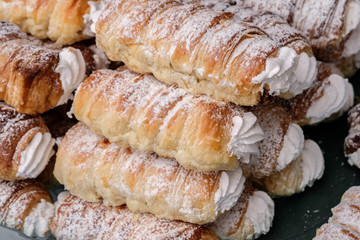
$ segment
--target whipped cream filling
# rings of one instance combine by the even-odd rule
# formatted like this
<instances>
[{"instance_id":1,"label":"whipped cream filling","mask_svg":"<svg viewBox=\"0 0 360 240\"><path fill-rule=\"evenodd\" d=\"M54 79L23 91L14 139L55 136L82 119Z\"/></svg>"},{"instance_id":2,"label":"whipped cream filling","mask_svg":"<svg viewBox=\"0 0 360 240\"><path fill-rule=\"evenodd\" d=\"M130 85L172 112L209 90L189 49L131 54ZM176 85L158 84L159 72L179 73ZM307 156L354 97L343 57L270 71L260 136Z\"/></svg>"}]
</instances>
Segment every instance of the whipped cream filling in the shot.
<instances>
[{"instance_id":1,"label":"whipped cream filling","mask_svg":"<svg viewBox=\"0 0 360 240\"><path fill-rule=\"evenodd\" d=\"M110 61L109 61L107 56L105 52L104 51L100 49L94 44L89 47L92 52L94 53L93 56L94 61L96 69L108 69L109 65L110 65Z\"/></svg>"},{"instance_id":2,"label":"whipped cream filling","mask_svg":"<svg viewBox=\"0 0 360 240\"><path fill-rule=\"evenodd\" d=\"M349 100L349 96L346 94L352 94L347 91L351 91L348 85L348 80L337 74L332 74L326 79L330 84L326 85L323 90L323 96L316 101L313 102L307 111L306 116L310 121L310 124L314 124L320 122L325 119L331 116L331 115L340 111Z\"/></svg>"},{"instance_id":3,"label":"whipped cream filling","mask_svg":"<svg viewBox=\"0 0 360 240\"><path fill-rule=\"evenodd\" d=\"M306 140L304 144L304 149L301 156L302 158L302 164L301 162L302 170L302 181L300 185L300 191L303 191L307 185L308 186L311 187L315 181L321 178L323 174L325 166L324 161L323 155L320 148L317 143L311 140Z\"/></svg>"},{"instance_id":4,"label":"whipped cream filling","mask_svg":"<svg viewBox=\"0 0 360 240\"><path fill-rule=\"evenodd\" d=\"M53 204L44 200L45 199L41 199L41 201L29 215L25 218L24 225L24 232L27 236L34 237L45 237L46 233L49 231L50 227L51 221L55 213Z\"/></svg>"},{"instance_id":5,"label":"whipped cream filling","mask_svg":"<svg viewBox=\"0 0 360 240\"><path fill-rule=\"evenodd\" d=\"M70 99L73 99L73 95L72 93L86 77L86 66L85 61L82 54L80 50L72 47L69 47L62 50L59 55L59 62L54 72L60 73L60 78L64 92L58 101L57 106L64 104Z\"/></svg>"},{"instance_id":6,"label":"whipped cream filling","mask_svg":"<svg viewBox=\"0 0 360 240\"><path fill-rule=\"evenodd\" d=\"M291 123L284 138L283 144L277 161L276 170L280 171L285 168L285 167L299 156L303 150L304 146L304 136L303 132L301 128L298 124L292 123Z\"/></svg>"},{"instance_id":7,"label":"whipped cream filling","mask_svg":"<svg viewBox=\"0 0 360 240\"><path fill-rule=\"evenodd\" d=\"M21 156L20 163L18 168L17 177L28 178L35 178L43 171L47 164L50 158L54 154L53 147L55 140L51 136L51 134L47 132L43 134L39 132L35 134L35 135L28 144L28 145L22 153L21 151Z\"/></svg>"},{"instance_id":8,"label":"whipped cream filling","mask_svg":"<svg viewBox=\"0 0 360 240\"><path fill-rule=\"evenodd\" d=\"M223 213L231 208L235 205L244 189L245 178L242 174L241 167L233 171L222 171L220 178L219 187L215 194L214 199L216 208L215 209L216 213Z\"/></svg>"},{"instance_id":9,"label":"whipped cream filling","mask_svg":"<svg viewBox=\"0 0 360 240\"><path fill-rule=\"evenodd\" d=\"M345 100L343 105L337 113L340 115L341 115L345 112L349 110L354 104L355 95L353 85L345 79L346 83L346 87Z\"/></svg>"},{"instance_id":10,"label":"whipped cream filling","mask_svg":"<svg viewBox=\"0 0 360 240\"><path fill-rule=\"evenodd\" d=\"M249 112L246 112L243 117L237 116L233 117L232 121L233 125L231 131L231 138L228 147L228 151L237 157L241 162L248 163L250 162L250 154L259 154L258 142L264 139L264 134L258 123L255 115Z\"/></svg>"},{"instance_id":11,"label":"whipped cream filling","mask_svg":"<svg viewBox=\"0 0 360 240\"><path fill-rule=\"evenodd\" d=\"M360 168L360 149L358 149L358 150L350 154L346 155L348 158L348 163L352 166L354 165Z\"/></svg>"},{"instance_id":12,"label":"whipped cream filling","mask_svg":"<svg viewBox=\"0 0 360 240\"><path fill-rule=\"evenodd\" d=\"M345 36L349 34L350 32L350 36L345 43L344 48L342 55L344 57L349 57L359 52L360 50L360 1L351 1L348 5L347 10L347 14L345 14Z\"/></svg>"},{"instance_id":13,"label":"whipped cream filling","mask_svg":"<svg viewBox=\"0 0 360 240\"><path fill-rule=\"evenodd\" d=\"M83 34L85 35L94 37L96 34L96 29L95 31L96 23L102 11L105 7L107 3L106 1L89 1L88 4L90 7L90 12L89 14L85 14L83 18L84 18L84 25Z\"/></svg>"},{"instance_id":14,"label":"whipped cream filling","mask_svg":"<svg viewBox=\"0 0 360 240\"><path fill-rule=\"evenodd\" d=\"M254 191L253 195L250 197L247 210L244 216L250 219L253 225L254 229L254 235L250 238L247 239L254 239L259 237L260 235L265 234L270 230L274 216L274 201L270 198L268 194L262 191Z\"/></svg>"},{"instance_id":15,"label":"whipped cream filling","mask_svg":"<svg viewBox=\"0 0 360 240\"><path fill-rule=\"evenodd\" d=\"M296 95L300 93L304 90L310 87L316 76L316 61L314 57L310 57L305 53L301 53L299 56L295 51L295 50L288 47L282 47L279 51L279 56L275 58L268 58L266 61L266 66L264 71L252 79L252 82L256 84L258 83L261 84L260 90L263 90L265 84L269 89L269 93L272 95L278 95L281 93L285 93L289 92L293 95Z\"/></svg>"}]
</instances>

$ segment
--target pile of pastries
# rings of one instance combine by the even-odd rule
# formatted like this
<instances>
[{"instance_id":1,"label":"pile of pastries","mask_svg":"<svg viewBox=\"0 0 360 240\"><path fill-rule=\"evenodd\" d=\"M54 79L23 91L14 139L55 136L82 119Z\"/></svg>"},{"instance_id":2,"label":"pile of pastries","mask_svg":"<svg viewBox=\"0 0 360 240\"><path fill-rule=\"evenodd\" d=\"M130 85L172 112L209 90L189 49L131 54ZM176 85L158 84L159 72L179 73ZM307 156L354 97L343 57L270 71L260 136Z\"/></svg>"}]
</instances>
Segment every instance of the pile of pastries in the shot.
<instances>
[{"instance_id":1,"label":"pile of pastries","mask_svg":"<svg viewBox=\"0 0 360 240\"><path fill-rule=\"evenodd\" d=\"M43 237L50 233L58 239L254 239L269 232L274 216L274 197L286 197L303 191L324 175L324 160L322 152L316 141L305 138L301 127L335 119L354 105L354 89L347 79L360 67L360 0L354 0L116 0L47 0L0 0L0 224L23 232L30 237ZM359 188L354 188L345 193L341 204L333 210L334 216L314 234L315 239L344 239L342 234L352 234L359 239L360 223L352 221L350 216L360 203ZM360 105L350 111L350 134L345 143L350 164L360 165ZM58 189L60 183L66 190L56 195L48 189Z\"/></svg>"}]
</instances>

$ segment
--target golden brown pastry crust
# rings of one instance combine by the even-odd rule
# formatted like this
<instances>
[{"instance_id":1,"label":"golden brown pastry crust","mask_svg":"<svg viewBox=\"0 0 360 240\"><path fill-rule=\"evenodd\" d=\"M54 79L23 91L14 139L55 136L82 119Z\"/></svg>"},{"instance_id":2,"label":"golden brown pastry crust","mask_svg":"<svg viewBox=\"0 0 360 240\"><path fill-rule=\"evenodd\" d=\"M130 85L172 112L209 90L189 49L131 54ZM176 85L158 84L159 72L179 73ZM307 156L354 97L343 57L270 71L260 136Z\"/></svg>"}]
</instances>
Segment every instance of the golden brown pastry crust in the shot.
<instances>
[{"instance_id":1,"label":"golden brown pastry crust","mask_svg":"<svg viewBox=\"0 0 360 240\"><path fill-rule=\"evenodd\" d=\"M158 218L151 214L143 213L136 213L131 211L124 205L117 207L107 207L101 203L92 203L84 201L74 196L70 195L56 204L56 213L51 226L51 231L57 239L120 239L159 239L176 240L215 240L219 239L212 230L206 227L178 221L171 221Z\"/></svg>"},{"instance_id":2,"label":"golden brown pastry crust","mask_svg":"<svg viewBox=\"0 0 360 240\"><path fill-rule=\"evenodd\" d=\"M84 15L89 13L90 7L88 4L89 0L9 0L0 0L0 20L11 22L19 26L23 32L29 33L40 39L44 39L49 38L58 45L70 45L76 42L93 37L83 34L84 24Z\"/></svg>"},{"instance_id":3,"label":"golden brown pastry crust","mask_svg":"<svg viewBox=\"0 0 360 240\"><path fill-rule=\"evenodd\" d=\"M125 68L119 71L103 70L96 71L78 88L74 103L74 113L77 118L91 128L94 132L107 138L120 146L129 146L147 152L154 152L163 157L175 158L183 167L203 171L236 169L239 165L239 161L245 161L249 150L245 150L242 158L233 154L235 147L231 147L232 140L237 133L232 133L234 124L234 118L241 118L244 126L249 124L249 131L241 135L248 135L246 140L238 140L240 148L251 142L255 147L261 138L256 129L258 126L256 122L252 123L243 115L247 114L255 117L250 113L245 113L244 109L229 103L217 101L205 96L196 97L173 85L169 86L158 81L152 76L134 73Z\"/></svg>"},{"instance_id":4,"label":"golden brown pastry crust","mask_svg":"<svg viewBox=\"0 0 360 240\"><path fill-rule=\"evenodd\" d=\"M18 170L20 163L21 156L21 152L24 151L28 144L35 135L39 132L43 134L49 131L41 118L42 117L37 117L19 113L14 109L0 102L0 179L7 180L18 180L24 178L17 176Z\"/></svg>"},{"instance_id":5,"label":"golden brown pastry crust","mask_svg":"<svg viewBox=\"0 0 360 240\"><path fill-rule=\"evenodd\" d=\"M191 92L198 94L206 94L216 99L229 101L242 105L254 105L259 102L262 94L259 88L260 84L252 84L252 79L264 71L267 58L278 56L279 47L258 28L234 18L234 13L218 13L197 4L189 4L183 5L174 1L133 1L112 1L102 13L96 25L97 39L97 45L107 53L110 59L123 61L128 67L134 71L142 73L152 73L160 80L169 83L175 83Z\"/></svg>"},{"instance_id":6,"label":"golden brown pastry crust","mask_svg":"<svg viewBox=\"0 0 360 240\"><path fill-rule=\"evenodd\" d=\"M236 192L233 187L239 190L238 195L242 193L243 176L237 175L235 184L223 171L211 172L199 172L182 168L174 159L168 159L160 158L154 154L147 154L127 148L121 148L114 144L111 144L108 140L93 133L81 122L68 131L58 150L54 174L60 183L64 184L66 189L85 200L95 202L103 198L105 205L118 206L126 203L131 211L150 212L158 217L173 220L179 220L199 224L210 223L222 214L221 199L220 194L225 194L224 186L220 186L220 180L224 177L237 186L231 186L232 191ZM237 199L233 197L226 206L233 206Z\"/></svg>"},{"instance_id":7,"label":"golden brown pastry crust","mask_svg":"<svg viewBox=\"0 0 360 240\"><path fill-rule=\"evenodd\" d=\"M43 184L35 180L9 181L11 182L0 180L0 224L18 230L23 231L25 219L37 205L43 200L47 202L52 202L51 198L48 192Z\"/></svg>"}]
</instances>

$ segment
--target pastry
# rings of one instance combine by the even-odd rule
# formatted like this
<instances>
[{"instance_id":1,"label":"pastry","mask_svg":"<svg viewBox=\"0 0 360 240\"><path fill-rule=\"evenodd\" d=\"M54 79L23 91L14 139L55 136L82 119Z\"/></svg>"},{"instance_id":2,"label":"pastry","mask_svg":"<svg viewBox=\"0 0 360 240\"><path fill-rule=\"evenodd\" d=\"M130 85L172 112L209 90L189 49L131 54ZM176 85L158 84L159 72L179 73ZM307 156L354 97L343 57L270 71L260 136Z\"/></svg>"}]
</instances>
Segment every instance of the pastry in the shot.
<instances>
[{"instance_id":1,"label":"pastry","mask_svg":"<svg viewBox=\"0 0 360 240\"><path fill-rule=\"evenodd\" d=\"M258 118L259 125L264 132L264 139L259 142L259 155L251 154L249 163L239 163L244 172L245 177L251 175L252 177L257 179L272 175L280 171L285 168L301 154L304 144L304 137L302 129L296 124L291 122L288 113L280 105L273 103L268 103L270 104L259 105L250 109L253 114Z\"/></svg>"},{"instance_id":2,"label":"pastry","mask_svg":"<svg viewBox=\"0 0 360 240\"><path fill-rule=\"evenodd\" d=\"M317 230L316 235L313 239L314 240L341 239L345 240L360 239L360 215L359 211L360 207L360 186L355 186L350 188L346 191L342 197L341 202L331 210L333 215L326 224L323 225Z\"/></svg>"},{"instance_id":3,"label":"pastry","mask_svg":"<svg viewBox=\"0 0 360 240\"><path fill-rule=\"evenodd\" d=\"M231 208L228 212L209 225L221 239L236 240L254 239L259 237L261 235L267 233L272 225L274 214L274 202L265 192L257 190L247 184L243 192L235 206Z\"/></svg>"},{"instance_id":4,"label":"pastry","mask_svg":"<svg viewBox=\"0 0 360 240\"><path fill-rule=\"evenodd\" d=\"M54 208L49 194L44 185L35 180L5 181L0 179L0 224L23 232L28 236L33 237L45 237L46 233L50 230L50 226L51 220L54 214Z\"/></svg>"},{"instance_id":5,"label":"pastry","mask_svg":"<svg viewBox=\"0 0 360 240\"><path fill-rule=\"evenodd\" d=\"M16 112L16 110L0 102L0 179L5 180L15 180L29 178L35 178L43 171L54 152L52 148L55 142L44 123L41 117L32 116Z\"/></svg>"},{"instance_id":6,"label":"pastry","mask_svg":"<svg viewBox=\"0 0 360 240\"><path fill-rule=\"evenodd\" d=\"M66 192L62 192L58 197L58 202L55 203L55 216L51 226L51 230L54 236L59 240L66 239L101 239L105 240L116 239L156 239L203 240L214 240L218 238L213 231L206 227L178 221L172 221L158 218L151 214L147 213L135 213L131 211L124 205L116 207L108 207L100 202L94 203L84 201Z\"/></svg>"},{"instance_id":7,"label":"pastry","mask_svg":"<svg viewBox=\"0 0 360 240\"><path fill-rule=\"evenodd\" d=\"M265 32L255 26L240 20L232 13L221 13L195 3L182 4L174 0L152 0L132 1L118 0L111 1L99 15L96 25L96 41L98 46L105 51L111 60L122 61L133 71L143 73L153 73L156 78L167 83L175 83L186 90L196 94L206 94L216 99L229 101L241 105L256 105L267 93L288 98L301 92L308 87L314 76L310 76L305 80L296 73L300 56L291 48L283 46L269 37Z\"/></svg>"},{"instance_id":8,"label":"pastry","mask_svg":"<svg viewBox=\"0 0 360 240\"><path fill-rule=\"evenodd\" d=\"M330 62L344 58L351 57L360 52L360 1L356 0L277 0L273 1L261 0L237 0L238 4L258 10L263 10L272 12L286 19L290 25L305 34L311 45L317 59Z\"/></svg>"},{"instance_id":9,"label":"pastry","mask_svg":"<svg viewBox=\"0 0 360 240\"><path fill-rule=\"evenodd\" d=\"M245 179L240 168L233 171L199 172L182 168L174 159L167 159L161 158L154 154L148 154L127 148L123 148L111 143L106 139L93 133L83 123L79 123L67 132L58 150L54 173L55 177L73 194L87 201L96 202L102 199L106 205L117 206L126 203L130 210L135 211L152 213L158 217L173 220L180 220L198 224L202 224L211 222L235 205L244 187Z\"/></svg>"},{"instance_id":10,"label":"pastry","mask_svg":"<svg viewBox=\"0 0 360 240\"><path fill-rule=\"evenodd\" d=\"M290 115L292 121L297 123L302 126L307 125L313 125L325 120L329 120L342 115L345 112L354 104L354 90L352 84L345 79L338 68L332 64L322 62L318 62L318 71L317 78L311 87L292 99L288 100L277 99L278 102L283 105Z\"/></svg>"},{"instance_id":11,"label":"pastry","mask_svg":"<svg viewBox=\"0 0 360 240\"><path fill-rule=\"evenodd\" d=\"M350 127L348 136L345 139L345 154L348 158L348 161L350 165L354 165L360 168L360 135L360 104L358 104L355 106L349 111L348 116L348 120Z\"/></svg>"},{"instance_id":12,"label":"pastry","mask_svg":"<svg viewBox=\"0 0 360 240\"><path fill-rule=\"evenodd\" d=\"M135 149L147 152L154 152L163 157L175 158L183 167L203 171L236 169L239 165L239 161L248 162L251 154L258 152L257 144L263 137L263 133L258 124L254 115L240 107L233 104L214 100L206 96L195 96L174 85L168 85L159 81L150 75L137 74L125 68L117 70L102 70L96 71L78 88L74 102L74 111L76 118L85 123L94 132L107 138L120 146L130 146Z\"/></svg>"},{"instance_id":13,"label":"pastry","mask_svg":"<svg viewBox=\"0 0 360 240\"><path fill-rule=\"evenodd\" d=\"M311 187L315 181L321 178L323 174L325 166L324 159L323 155L319 146L314 141L310 140L306 140L304 144L304 148L300 156L296 160L291 162L287 167L280 171L270 176L259 179L252 179L264 190L272 197L279 197L288 196L304 191L306 186Z\"/></svg>"},{"instance_id":14,"label":"pastry","mask_svg":"<svg viewBox=\"0 0 360 240\"><path fill-rule=\"evenodd\" d=\"M0 22L0 98L20 112L33 115L45 112L59 105L65 104L68 100L72 98L72 93L83 80L89 74L99 65L96 64L102 56L83 45L76 45L76 47L58 48L51 43L38 40L21 32L19 28L13 24L4 22Z\"/></svg>"},{"instance_id":15,"label":"pastry","mask_svg":"<svg viewBox=\"0 0 360 240\"><path fill-rule=\"evenodd\" d=\"M18 25L23 32L29 33L40 39L44 39L48 38L56 42L57 45L70 45L76 42L93 37L89 29L91 24L89 17L91 5L95 5L100 1L78 0L49 0L45 1L39 0L28 1L24 0L0 0L0 20L11 22Z\"/></svg>"}]
</instances>

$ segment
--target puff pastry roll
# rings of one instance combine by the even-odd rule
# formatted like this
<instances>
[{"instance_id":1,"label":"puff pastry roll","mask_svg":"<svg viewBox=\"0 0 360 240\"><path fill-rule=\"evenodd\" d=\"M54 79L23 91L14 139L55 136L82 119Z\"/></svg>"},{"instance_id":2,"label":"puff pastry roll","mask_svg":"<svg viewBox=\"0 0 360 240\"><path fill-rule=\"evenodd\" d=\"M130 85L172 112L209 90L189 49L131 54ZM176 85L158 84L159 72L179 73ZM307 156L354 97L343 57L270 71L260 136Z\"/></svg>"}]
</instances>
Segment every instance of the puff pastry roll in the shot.
<instances>
[{"instance_id":1,"label":"puff pastry roll","mask_svg":"<svg viewBox=\"0 0 360 240\"><path fill-rule=\"evenodd\" d=\"M118 239L151 239L208 240L215 240L219 239L214 232L207 227L179 221L172 221L158 218L151 214L145 213L136 213L131 211L124 205L117 207L106 207L102 202L95 203L87 202L68 193L70 192L63 192L58 196L58 200L55 204L55 216L51 226L51 230L54 236L59 240L66 239L101 239L105 240Z\"/></svg>"},{"instance_id":2,"label":"puff pastry roll","mask_svg":"<svg viewBox=\"0 0 360 240\"><path fill-rule=\"evenodd\" d=\"M289 100L278 99L277 101L281 103L289 113L292 121L302 126L316 124L326 120L330 120L341 115L349 109L354 103L354 90L352 84L346 79L335 65L322 62L318 62L318 71L317 78L310 88L297 96Z\"/></svg>"},{"instance_id":3,"label":"puff pastry roll","mask_svg":"<svg viewBox=\"0 0 360 240\"><path fill-rule=\"evenodd\" d=\"M270 230L274 216L274 202L265 192L254 189L251 185L247 184L243 192L235 206L231 208L228 212L209 225L221 239L237 240L254 239L258 238L260 235L265 234Z\"/></svg>"},{"instance_id":4,"label":"puff pastry roll","mask_svg":"<svg viewBox=\"0 0 360 240\"><path fill-rule=\"evenodd\" d=\"M80 0L34 0L30 1L24 0L0 0L0 20L14 23L14 24L18 25L23 32L29 33L40 39L44 39L48 38L56 42L57 45L69 45L79 41L93 37L89 30L91 22L88 16L90 14L91 6L95 7L98 1Z\"/></svg>"},{"instance_id":5,"label":"puff pastry roll","mask_svg":"<svg viewBox=\"0 0 360 240\"><path fill-rule=\"evenodd\" d=\"M28 178L35 178L43 171L54 152L52 148L55 142L41 118L19 113L14 109L0 102L0 179L7 180L16 180Z\"/></svg>"},{"instance_id":6,"label":"puff pastry roll","mask_svg":"<svg viewBox=\"0 0 360 240\"><path fill-rule=\"evenodd\" d=\"M83 123L78 123L67 133L58 150L54 173L55 177L73 194L88 201L95 202L103 198L105 205L118 206L126 203L130 210L134 211L154 213L157 217L173 220L182 220L188 222L200 224L211 222L235 205L244 187L245 179L240 168L233 171L199 172L182 168L174 159L167 159L161 158L154 154L148 154L127 148L121 148L105 139L93 133Z\"/></svg>"},{"instance_id":7,"label":"puff pastry roll","mask_svg":"<svg viewBox=\"0 0 360 240\"><path fill-rule=\"evenodd\" d=\"M261 178L272 175L282 170L298 157L303 150L304 142L304 137L302 129L296 124L291 122L288 113L279 104L271 103L256 106L256 107L250 109L251 111L258 119L259 124L264 133L264 139L259 144L259 154L255 155L256 154L251 155L249 163L239 163L244 172L245 176L251 176L255 178Z\"/></svg>"},{"instance_id":8,"label":"puff pastry roll","mask_svg":"<svg viewBox=\"0 0 360 240\"><path fill-rule=\"evenodd\" d=\"M272 12L286 19L290 25L297 29L306 35L310 43L317 58L324 61L333 61L338 60L343 57L349 57L355 54L359 53L360 47L360 1L356 0L278 0L274 1L260 0L237 0L238 3L244 6L250 7L256 10L263 10Z\"/></svg>"},{"instance_id":9,"label":"puff pastry roll","mask_svg":"<svg viewBox=\"0 0 360 240\"><path fill-rule=\"evenodd\" d=\"M326 224L323 225L317 230L316 235L313 239L314 240L343 239L345 240L360 239L360 211L359 213L360 205L360 186L355 186L350 188L346 191L342 197L341 202L331 210L333 215Z\"/></svg>"},{"instance_id":10,"label":"puff pastry roll","mask_svg":"<svg viewBox=\"0 0 360 240\"><path fill-rule=\"evenodd\" d=\"M256 105L265 94L264 89L272 95L277 95L288 98L301 92L308 87L314 76L310 77L304 81L304 77L296 73L300 56L294 49L284 46L271 38L263 31L255 26L240 20L232 13L221 13L195 3L182 4L174 0L149 0L135 1L116 0L110 2L100 14L96 24L96 37L97 45L106 52L111 60L122 61L133 71L143 73L153 73L158 79L167 83L175 83L186 90L196 94L206 94L215 99L228 101L241 105Z\"/></svg>"},{"instance_id":11,"label":"puff pastry roll","mask_svg":"<svg viewBox=\"0 0 360 240\"><path fill-rule=\"evenodd\" d=\"M98 59L101 58L88 47L79 45L75 49L74 47L60 48L56 47L51 43L38 40L21 32L19 28L13 24L4 22L0 22L0 98L20 112L32 115L42 113L59 105L64 104L72 97L72 93L84 79L87 74L96 68L96 62L94 58Z\"/></svg>"},{"instance_id":12,"label":"puff pastry roll","mask_svg":"<svg viewBox=\"0 0 360 240\"><path fill-rule=\"evenodd\" d=\"M348 158L348 161L350 165L354 165L360 168L360 136L359 138L360 132L360 104L358 104L355 106L349 111L348 116L348 122L350 126L349 133L345 140L344 149L345 147L345 154Z\"/></svg>"},{"instance_id":13,"label":"puff pastry roll","mask_svg":"<svg viewBox=\"0 0 360 240\"><path fill-rule=\"evenodd\" d=\"M263 133L258 124L254 115L240 107L230 103L214 100L206 96L195 96L176 86L164 84L156 79L151 75L144 75L135 73L123 67L120 72L112 70L102 70L96 71L78 88L74 102L74 113L77 119L83 122L96 133L104 136L112 142L122 146L130 146L135 149L147 152L156 152L159 156L175 158L183 167L203 171L236 169L239 165L239 161L248 162L250 154L258 152L257 144L263 137Z\"/></svg>"},{"instance_id":14,"label":"puff pastry roll","mask_svg":"<svg viewBox=\"0 0 360 240\"><path fill-rule=\"evenodd\" d=\"M317 143L311 140L306 140L304 144L304 148L300 156L295 160L290 163L287 167L280 171L270 176L265 177L261 179L252 179L259 184L261 188L265 190L270 196L275 197L281 197L288 196L304 191L306 187L311 187L315 181L320 179L322 177L325 167L324 158L321 150Z\"/></svg>"},{"instance_id":15,"label":"puff pastry roll","mask_svg":"<svg viewBox=\"0 0 360 240\"><path fill-rule=\"evenodd\" d=\"M23 232L28 236L33 237L45 237L46 233L50 230L51 221L54 214L54 207L52 203L50 195L43 184L35 180L8 181L0 180L0 224Z\"/></svg>"}]
</instances>

